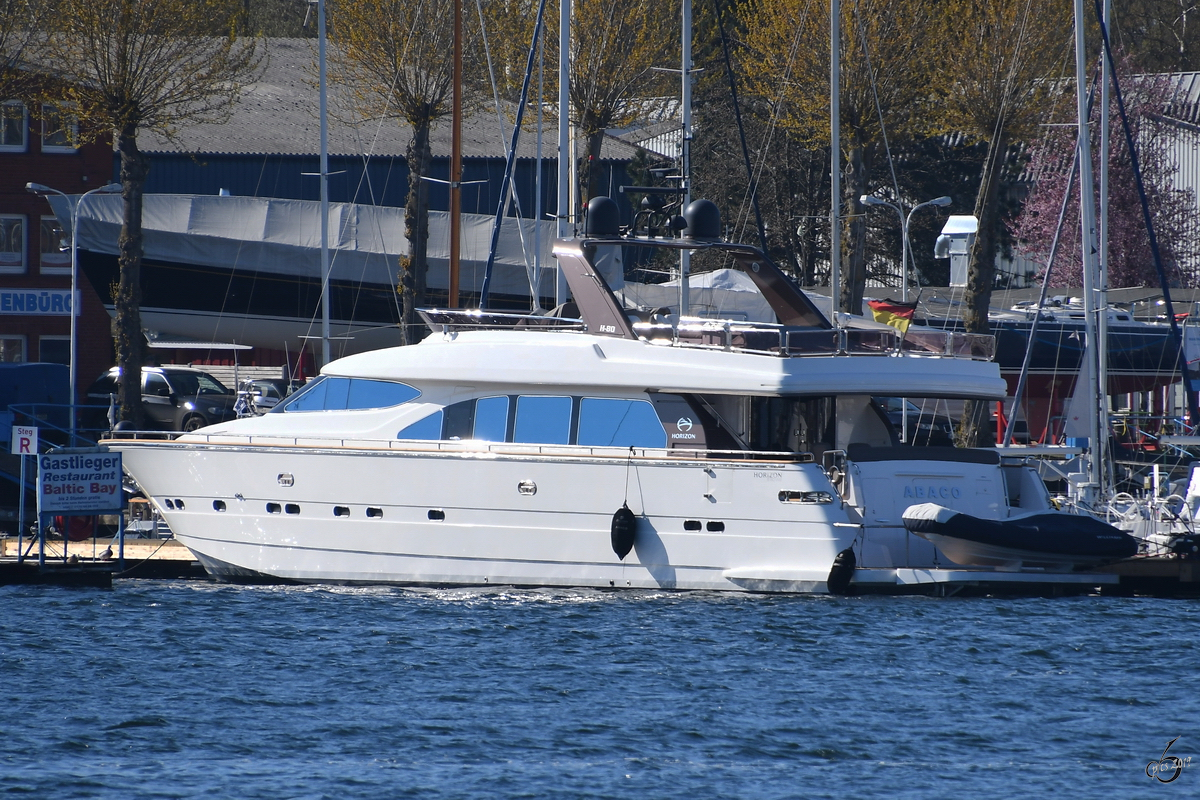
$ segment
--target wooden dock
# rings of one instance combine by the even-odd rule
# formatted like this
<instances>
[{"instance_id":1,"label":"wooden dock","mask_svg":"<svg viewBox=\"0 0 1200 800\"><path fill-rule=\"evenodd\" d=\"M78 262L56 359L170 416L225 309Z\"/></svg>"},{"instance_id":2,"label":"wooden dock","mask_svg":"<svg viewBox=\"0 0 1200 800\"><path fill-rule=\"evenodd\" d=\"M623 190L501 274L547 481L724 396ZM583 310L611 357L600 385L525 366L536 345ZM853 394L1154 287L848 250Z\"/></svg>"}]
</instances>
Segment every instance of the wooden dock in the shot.
<instances>
[{"instance_id":1,"label":"wooden dock","mask_svg":"<svg viewBox=\"0 0 1200 800\"><path fill-rule=\"evenodd\" d=\"M46 544L46 563L49 571L57 573L72 569L88 571L104 571L114 578L174 578L207 579L207 574L191 552L177 540L131 539L125 542L124 571L120 570L117 558L119 547L118 542L106 538L67 543L66 564L63 555L63 540L50 538ZM0 583L25 583L46 581L30 579L24 570L17 569L18 541L15 537L0 538ZM25 566L31 564L36 572L38 564L38 543L24 540ZM110 549L112 555L104 557Z\"/></svg>"}]
</instances>

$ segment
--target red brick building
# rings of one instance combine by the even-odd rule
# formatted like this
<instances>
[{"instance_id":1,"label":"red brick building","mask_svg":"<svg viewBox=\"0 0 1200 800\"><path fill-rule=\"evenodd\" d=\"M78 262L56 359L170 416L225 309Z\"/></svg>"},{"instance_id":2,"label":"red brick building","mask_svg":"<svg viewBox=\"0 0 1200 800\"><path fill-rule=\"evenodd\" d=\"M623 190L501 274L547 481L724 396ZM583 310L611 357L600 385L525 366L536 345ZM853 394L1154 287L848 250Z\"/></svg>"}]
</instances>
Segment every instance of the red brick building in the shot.
<instances>
[{"instance_id":1,"label":"red brick building","mask_svg":"<svg viewBox=\"0 0 1200 800\"><path fill-rule=\"evenodd\" d=\"M25 101L0 97L0 362L35 361L69 363L70 250L61 248L65 237L45 199L26 190L26 183L36 182L74 196L113 181L114 160L110 137L76 147L70 132L71 121L51 106L29 107ZM80 309L77 325L77 388L82 393L96 376L114 363L110 319L96 294L81 276L79 282Z\"/></svg>"}]
</instances>

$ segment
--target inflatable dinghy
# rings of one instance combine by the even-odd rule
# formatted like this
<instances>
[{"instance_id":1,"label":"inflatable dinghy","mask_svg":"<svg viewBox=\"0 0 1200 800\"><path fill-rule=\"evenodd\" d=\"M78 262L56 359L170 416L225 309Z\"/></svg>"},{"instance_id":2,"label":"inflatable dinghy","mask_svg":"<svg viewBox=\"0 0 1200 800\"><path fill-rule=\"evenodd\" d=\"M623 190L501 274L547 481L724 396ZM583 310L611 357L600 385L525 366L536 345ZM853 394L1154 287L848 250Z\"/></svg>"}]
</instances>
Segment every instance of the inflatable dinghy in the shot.
<instances>
[{"instance_id":1,"label":"inflatable dinghy","mask_svg":"<svg viewBox=\"0 0 1200 800\"><path fill-rule=\"evenodd\" d=\"M1091 567L1131 557L1138 552L1137 539L1091 516L1056 512L1038 511L997 520L982 519L932 503L909 506L902 515L905 529L930 541L957 564L1006 568L1038 567L1068 570L1081 567Z\"/></svg>"}]
</instances>

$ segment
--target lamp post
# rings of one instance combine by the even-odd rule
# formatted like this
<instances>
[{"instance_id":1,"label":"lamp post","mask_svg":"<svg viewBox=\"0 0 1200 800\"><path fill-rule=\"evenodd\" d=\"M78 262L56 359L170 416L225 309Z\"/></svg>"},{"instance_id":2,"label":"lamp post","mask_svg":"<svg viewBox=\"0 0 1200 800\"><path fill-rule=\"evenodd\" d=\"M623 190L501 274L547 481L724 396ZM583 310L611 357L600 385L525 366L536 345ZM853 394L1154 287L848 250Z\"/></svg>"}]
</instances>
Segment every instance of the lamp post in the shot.
<instances>
[{"instance_id":1,"label":"lamp post","mask_svg":"<svg viewBox=\"0 0 1200 800\"><path fill-rule=\"evenodd\" d=\"M900 220L902 233L902 254L901 267L902 289L902 302L908 302L908 288L907 284L909 241L908 233L912 215L919 209L930 206L944 207L951 204L952 198L948 196L943 196L918 204L911 209L906 217L903 212L901 206L870 195L862 195L859 199L861 204L868 206L886 206L896 210Z\"/></svg>"},{"instance_id":2,"label":"lamp post","mask_svg":"<svg viewBox=\"0 0 1200 800\"><path fill-rule=\"evenodd\" d=\"M123 186L119 183L110 183L96 188L74 197L62 191L40 184L30 182L26 184L27 191L42 196L56 193L72 204L72 218L70 242L71 252L70 323L69 385L70 397L70 413L69 428L71 446L75 445L76 425L76 387L77 359L76 333L78 309L76 305L78 261L77 252L77 234L80 208L84 199L93 194L100 193L108 194L120 192Z\"/></svg>"}]
</instances>

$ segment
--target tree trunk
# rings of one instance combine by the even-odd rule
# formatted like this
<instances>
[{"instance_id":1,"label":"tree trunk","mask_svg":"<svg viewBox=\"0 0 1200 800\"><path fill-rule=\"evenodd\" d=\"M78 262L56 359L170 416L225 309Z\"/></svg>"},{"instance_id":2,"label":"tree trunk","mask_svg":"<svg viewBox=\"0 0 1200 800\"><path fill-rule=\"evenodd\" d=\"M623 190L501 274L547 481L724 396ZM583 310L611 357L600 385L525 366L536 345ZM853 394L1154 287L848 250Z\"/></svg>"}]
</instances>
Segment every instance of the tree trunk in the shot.
<instances>
[{"instance_id":1,"label":"tree trunk","mask_svg":"<svg viewBox=\"0 0 1200 800\"><path fill-rule=\"evenodd\" d=\"M868 192L869 170L867 166L864 149L856 145L850 152L850 158L843 185L843 219L848 218L848 225L843 228L846 232L846 256L844 260L841 293L841 308L846 313L861 314L866 280L866 257L865 250L867 229L865 217L862 213L848 213L848 209L856 208L857 198Z\"/></svg>"},{"instance_id":2,"label":"tree trunk","mask_svg":"<svg viewBox=\"0 0 1200 800\"><path fill-rule=\"evenodd\" d=\"M582 210L597 191L596 183L599 176L599 158L605 132L605 129L594 124L587 118L580 127L580 134L586 145L586 152L580 160L578 167L579 192L578 197L580 219L582 219Z\"/></svg>"},{"instance_id":3,"label":"tree trunk","mask_svg":"<svg viewBox=\"0 0 1200 800\"><path fill-rule=\"evenodd\" d=\"M131 422L135 429L142 429L144 420L141 385L141 370L144 353L144 343L140 315L141 290L140 271L143 249L142 219L143 191L149 165L136 144L137 125L128 124L118 132L118 146L123 204L123 221L118 243L119 256L119 283L114 302L116 313L115 347L120 374L118 389L119 420Z\"/></svg>"},{"instance_id":4,"label":"tree trunk","mask_svg":"<svg viewBox=\"0 0 1200 800\"><path fill-rule=\"evenodd\" d=\"M966 308L963 320L966 332L985 334L990 332L988 317L991 293L995 278L995 253L997 241L996 231L999 224L999 198L1008 136L1002 133L989 146L984 166L981 185L975 203L974 214L978 220L978 232L969 256L968 280L964 295Z\"/></svg>"},{"instance_id":5,"label":"tree trunk","mask_svg":"<svg viewBox=\"0 0 1200 800\"><path fill-rule=\"evenodd\" d=\"M964 294L965 311L963 318L964 330L969 333L990 334L988 314L995 273L996 232L1000 223L999 196L1009 138L1003 130L989 145L980 187L973 212L978 220L978 233L970 252L967 284ZM958 445L965 447L992 444L987 402L968 400L965 404L958 432Z\"/></svg>"},{"instance_id":6,"label":"tree trunk","mask_svg":"<svg viewBox=\"0 0 1200 800\"><path fill-rule=\"evenodd\" d=\"M429 139L431 120L427 118L413 122L413 138L408 147L406 156L409 173L409 188L405 210L405 233L409 246L409 254L400 258L400 289L402 297L402 343L411 345L423 338L423 326L417 321L415 309L426 304L428 271L427 252L429 233L429 206L426 176L432 158Z\"/></svg>"}]
</instances>

